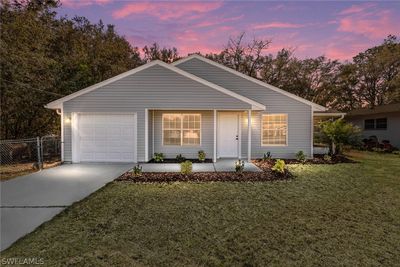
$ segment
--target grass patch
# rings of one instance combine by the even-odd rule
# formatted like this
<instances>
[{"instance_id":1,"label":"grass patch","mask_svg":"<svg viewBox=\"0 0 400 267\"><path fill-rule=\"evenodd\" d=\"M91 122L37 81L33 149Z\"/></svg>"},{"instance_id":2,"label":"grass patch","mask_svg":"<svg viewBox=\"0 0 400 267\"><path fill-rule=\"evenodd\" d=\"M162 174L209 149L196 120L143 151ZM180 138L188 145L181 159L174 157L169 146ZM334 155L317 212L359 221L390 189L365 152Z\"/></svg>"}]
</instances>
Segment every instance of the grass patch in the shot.
<instances>
[{"instance_id":1,"label":"grass patch","mask_svg":"<svg viewBox=\"0 0 400 267\"><path fill-rule=\"evenodd\" d=\"M72 206L58 216L18 242L3 253L1 257L43 257L46 265L107 266L111 265L138 266L194 266L205 265L209 266L306 265L397 265L400 261L398 246L400 242L400 160L398 156L360 152L352 152L351 157L361 163L355 164L317 165L291 165L290 170L296 175L296 179L264 183L225 182L203 183L142 184L113 182L85 200Z\"/></svg>"}]
</instances>

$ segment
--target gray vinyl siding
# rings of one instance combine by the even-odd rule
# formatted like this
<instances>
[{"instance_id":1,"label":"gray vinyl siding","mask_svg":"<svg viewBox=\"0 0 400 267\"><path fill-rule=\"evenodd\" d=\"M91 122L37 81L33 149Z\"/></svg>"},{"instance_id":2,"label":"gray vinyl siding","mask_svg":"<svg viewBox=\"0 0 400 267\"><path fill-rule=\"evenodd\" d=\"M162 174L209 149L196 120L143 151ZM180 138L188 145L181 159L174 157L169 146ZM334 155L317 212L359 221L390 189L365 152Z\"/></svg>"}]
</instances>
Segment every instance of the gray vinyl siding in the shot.
<instances>
[{"instance_id":1,"label":"gray vinyl siding","mask_svg":"<svg viewBox=\"0 0 400 267\"><path fill-rule=\"evenodd\" d=\"M145 161L145 109L200 109L250 109L252 105L232 97L179 74L163 67L159 65L153 66L90 92L77 97L63 103L64 117L70 118L72 112L104 112L137 113L137 155L138 161ZM64 123L64 161L72 161L71 146L71 124ZM149 136L151 132L149 126ZM151 141L149 137L149 146Z\"/></svg>"},{"instance_id":2,"label":"gray vinyl siding","mask_svg":"<svg viewBox=\"0 0 400 267\"><path fill-rule=\"evenodd\" d=\"M311 156L311 138L312 130L311 119L312 111L311 106L280 93L267 88L245 79L227 71L197 59L194 58L175 66L202 78L260 103L266 106L266 110L262 112L253 112L252 147L252 158L260 158L265 152L270 151L274 157L289 158L293 158L296 152L301 150L309 156ZM288 114L288 144L286 147L282 146L276 147L265 147L261 146L261 113L284 113ZM243 126L242 131L242 156L247 158L247 127L246 120L242 119Z\"/></svg>"},{"instance_id":3,"label":"gray vinyl siding","mask_svg":"<svg viewBox=\"0 0 400 267\"><path fill-rule=\"evenodd\" d=\"M213 111L155 111L154 130L154 153L163 153L168 158L175 158L178 154L182 154L185 158L198 158L198 150L204 150L207 158L213 158L213 144L214 136ZM162 138L162 113L190 113L201 114L201 144L198 146L177 146L163 145Z\"/></svg>"},{"instance_id":4,"label":"gray vinyl siding","mask_svg":"<svg viewBox=\"0 0 400 267\"><path fill-rule=\"evenodd\" d=\"M346 120L352 123L357 126L362 130L361 134L363 138L368 138L371 136L376 136L381 143L383 139L384 140L389 140L392 145L400 149L400 112L394 112L390 113L383 113L377 114L363 115L351 117L346 117ZM387 129L385 130L381 129L367 130L364 129L364 120L369 119L377 119L379 118L387 118Z\"/></svg>"}]
</instances>

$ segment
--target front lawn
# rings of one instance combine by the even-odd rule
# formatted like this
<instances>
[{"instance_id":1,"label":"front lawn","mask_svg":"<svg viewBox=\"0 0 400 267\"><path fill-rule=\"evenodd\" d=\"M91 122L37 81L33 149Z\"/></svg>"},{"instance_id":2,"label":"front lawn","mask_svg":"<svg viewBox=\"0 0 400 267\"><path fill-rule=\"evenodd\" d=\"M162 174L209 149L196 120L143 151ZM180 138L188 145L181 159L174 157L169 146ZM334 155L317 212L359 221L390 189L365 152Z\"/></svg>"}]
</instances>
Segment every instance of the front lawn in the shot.
<instances>
[{"instance_id":1,"label":"front lawn","mask_svg":"<svg viewBox=\"0 0 400 267\"><path fill-rule=\"evenodd\" d=\"M324 266L339 265L353 266L378 265L392 266L400 263L400 156L354 152L350 155L360 164L314 165L293 165L289 168L297 177L291 180L268 182L237 182L146 184L122 182L113 182L85 200L74 205L2 253L2 257L42 257L46 265L73 265L108 266L112 265L133 266L205 266L316 265Z\"/></svg>"}]
</instances>

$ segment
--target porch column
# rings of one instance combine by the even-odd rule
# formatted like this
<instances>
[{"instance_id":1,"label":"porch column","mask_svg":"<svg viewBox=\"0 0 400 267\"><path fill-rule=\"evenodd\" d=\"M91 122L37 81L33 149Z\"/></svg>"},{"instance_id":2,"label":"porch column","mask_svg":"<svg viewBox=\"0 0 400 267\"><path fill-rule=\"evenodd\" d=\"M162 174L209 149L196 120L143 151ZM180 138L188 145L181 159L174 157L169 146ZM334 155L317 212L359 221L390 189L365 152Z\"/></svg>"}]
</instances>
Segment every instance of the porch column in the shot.
<instances>
[{"instance_id":1,"label":"porch column","mask_svg":"<svg viewBox=\"0 0 400 267\"><path fill-rule=\"evenodd\" d=\"M148 125L149 117L148 110L146 107L145 112L145 156L144 158L146 163L149 159L148 158L148 146L149 142L148 133L149 135Z\"/></svg>"},{"instance_id":2,"label":"porch column","mask_svg":"<svg viewBox=\"0 0 400 267\"><path fill-rule=\"evenodd\" d=\"M216 162L217 158L217 110L214 109L213 111L214 113L214 122L213 120L214 126L214 131L213 133L214 137L213 156L213 162Z\"/></svg>"},{"instance_id":3,"label":"porch column","mask_svg":"<svg viewBox=\"0 0 400 267\"><path fill-rule=\"evenodd\" d=\"M252 138L251 133L252 135L251 131L252 127L251 119L252 121L251 114L251 110L248 110L248 162L251 162L251 136Z\"/></svg>"}]
</instances>

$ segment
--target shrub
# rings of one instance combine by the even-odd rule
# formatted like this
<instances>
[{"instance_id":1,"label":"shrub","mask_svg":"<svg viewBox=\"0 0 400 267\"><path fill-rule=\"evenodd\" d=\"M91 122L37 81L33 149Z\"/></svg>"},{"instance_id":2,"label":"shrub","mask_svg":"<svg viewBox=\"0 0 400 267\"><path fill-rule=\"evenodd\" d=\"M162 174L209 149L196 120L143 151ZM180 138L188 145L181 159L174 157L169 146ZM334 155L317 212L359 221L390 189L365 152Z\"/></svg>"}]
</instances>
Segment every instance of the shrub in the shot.
<instances>
[{"instance_id":1,"label":"shrub","mask_svg":"<svg viewBox=\"0 0 400 267\"><path fill-rule=\"evenodd\" d=\"M323 158L325 162L326 161L329 162L333 159L332 158L329 154L325 154Z\"/></svg>"},{"instance_id":2,"label":"shrub","mask_svg":"<svg viewBox=\"0 0 400 267\"><path fill-rule=\"evenodd\" d=\"M163 162L164 160L164 154L162 153L154 153L154 157L153 158L155 162Z\"/></svg>"},{"instance_id":3,"label":"shrub","mask_svg":"<svg viewBox=\"0 0 400 267\"><path fill-rule=\"evenodd\" d=\"M342 151L344 145L357 145L360 141L360 130L358 127L354 126L350 123L346 123L343 119L338 119L333 121L331 120L320 122L319 126L321 129L321 138L322 142L329 144L329 154L332 155L340 154Z\"/></svg>"},{"instance_id":4,"label":"shrub","mask_svg":"<svg viewBox=\"0 0 400 267\"><path fill-rule=\"evenodd\" d=\"M186 175L188 175L192 173L192 162L187 160L188 161L185 161L180 164L181 170L181 174Z\"/></svg>"},{"instance_id":5,"label":"shrub","mask_svg":"<svg viewBox=\"0 0 400 267\"><path fill-rule=\"evenodd\" d=\"M271 160L272 156L271 158L271 153L269 150L268 152L263 154L263 161L266 161Z\"/></svg>"},{"instance_id":6,"label":"shrub","mask_svg":"<svg viewBox=\"0 0 400 267\"><path fill-rule=\"evenodd\" d=\"M301 150L296 153L296 158L299 162L304 163L306 162L306 157L303 151Z\"/></svg>"},{"instance_id":7,"label":"shrub","mask_svg":"<svg viewBox=\"0 0 400 267\"><path fill-rule=\"evenodd\" d=\"M239 160L235 162L235 172L239 173L243 172L245 163L244 162L244 161L239 159Z\"/></svg>"},{"instance_id":8,"label":"shrub","mask_svg":"<svg viewBox=\"0 0 400 267\"><path fill-rule=\"evenodd\" d=\"M278 159L277 159L273 167L272 166L272 170L281 174L284 174L285 172L286 165L284 160Z\"/></svg>"},{"instance_id":9,"label":"shrub","mask_svg":"<svg viewBox=\"0 0 400 267\"><path fill-rule=\"evenodd\" d=\"M198 151L198 158L200 162L204 162L206 158L206 154L203 150L199 150L201 151Z\"/></svg>"},{"instance_id":10,"label":"shrub","mask_svg":"<svg viewBox=\"0 0 400 267\"><path fill-rule=\"evenodd\" d=\"M176 156L176 159L178 163L182 163L182 162L186 161L186 158L181 155L183 154L180 154Z\"/></svg>"},{"instance_id":11,"label":"shrub","mask_svg":"<svg viewBox=\"0 0 400 267\"><path fill-rule=\"evenodd\" d=\"M142 172L142 165L141 167L138 163L136 166L134 166L132 170L131 171L131 172L135 178L136 177L141 176Z\"/></svg>"}]
</instances>

